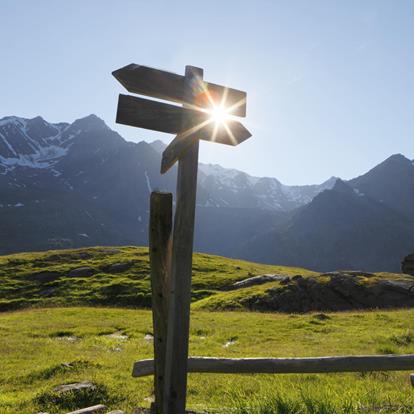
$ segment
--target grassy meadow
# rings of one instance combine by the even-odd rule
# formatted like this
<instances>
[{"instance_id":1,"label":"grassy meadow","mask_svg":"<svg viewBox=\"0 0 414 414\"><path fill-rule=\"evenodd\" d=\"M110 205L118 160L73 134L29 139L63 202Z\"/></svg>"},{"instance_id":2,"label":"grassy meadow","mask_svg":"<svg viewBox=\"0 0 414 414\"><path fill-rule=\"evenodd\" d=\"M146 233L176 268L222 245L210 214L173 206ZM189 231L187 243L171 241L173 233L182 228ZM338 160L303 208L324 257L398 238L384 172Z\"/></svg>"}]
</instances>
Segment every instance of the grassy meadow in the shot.
<instances>
[{"instance_id":1,"label":"grassy meadow","mask_svg":"<svg viewBox=\"0 0 414 414\"><path fill-rule=\"evenodd\" d=\"M0 257L0 388L0 414L48 412L58 414L100 403L131 413L134 407L149 406L153 395L152 377L133 379L131 373L133 361L152 357L153 348L150 304L151 300L148 253L147 248L131 247L96 247L79 249L18 254ZM247 312L244 303L247 298L264 296L268 289L280 285L277 281L230 291L232 283L266 273L317 278L323 284L324 276L306 269L265 265L204 254L194 254L190 352L193 356L256 357L277 357L367 354L393 354L414 353L414 310L387 310L362 312L290 314ZM239 375L189 374L188 406L199 411L242 414L414 413L414 389L409 385L408 372L390 372L386 373L302 375ZM75 394L59 395L52 391L57 385L89 380L96 384L96 389ZM375 274L361 283L374 283L382 278L404 280L405 275Z\"/></svg>"},{"instance_id":2,"label":"grassy meadow","mask_svg":"<svg viewBox=\"0 0 414 414\"><path fill-rule=\"evenodd\" d=\"M1 356L0 383L0 414L49 412L63 413L79 407L82 401L59 397L51 391L57 385L89 379L98 385L97 389L83 398L89 403L102 403L131 412L133 407L149 405L153 394L152 377L135 379L130 376L134 360L152 357L151 314L148 310L121 309L90 307L69 307L22 310L0 314ZM361 354L414 353L414 310L339 313L295 315L242 312L209 312L196 310L192 312L190 354L202 356L252 357L267 356L304 356ZM188 406L203 411L268 414L277 413L291 414L314 413L414 413L414 391L409 385L408 372L296 375L245 375L189 374Z\"/></svg>"},{"instance_id":3,"label":"grassy meadow","mask_svg":"<svg viewBox=\"0 0 414 414\"><path fill-rule=\"evenodd\" d=\"M143 247L93 247L70 250L61 250L33 253L23 253L5 256L0 256L0 311L32 307L85 305L90 306L151 307L150 275L148 249ZM266 265L205 254L195 253L193 265L193 287L192 294L194 302L223 293L223 289L240 280L259 274L272 273L288 275L317 276L316 272L304 269L282 266ZM227 292L227 300L232 304L239 294ZM265 285L270 288L279 282L270 282ZM263 288L258 286L257 293L263 292ZM70 273L81 268L80 272Z\"/></svg>"}]
</instances>

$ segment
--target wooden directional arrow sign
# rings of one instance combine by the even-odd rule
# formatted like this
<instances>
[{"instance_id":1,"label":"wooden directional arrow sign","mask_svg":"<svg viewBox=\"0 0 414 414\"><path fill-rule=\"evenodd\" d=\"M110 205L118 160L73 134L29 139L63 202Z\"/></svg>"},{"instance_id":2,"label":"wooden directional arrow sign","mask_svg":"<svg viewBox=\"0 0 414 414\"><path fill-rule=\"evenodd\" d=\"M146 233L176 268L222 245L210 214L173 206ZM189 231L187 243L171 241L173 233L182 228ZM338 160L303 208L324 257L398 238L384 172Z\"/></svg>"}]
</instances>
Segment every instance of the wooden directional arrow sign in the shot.
<instances>
[{"instance_id":1,"label":"wooden directional arrow sign","mask_svg":"<svg viewBox=\"0 0 414 414\"><path fill-rule=\"evenodd\" d=\"M200 139L235 146L252 136L250 132L240 123L234 120L229 120L222 124L217 124L211 119L211 115L207 112L177 106L127 95L119 95L117 115L116 122L123 124L167 133L180 134L184 136L196 136ZM187 126L186 130L182 130L183 125Z\"/></svg>"},{"instance_id":2,"label":"wooden directional arrow sign","mask_svg":"<svg viewBox=\"0 0 414 414\"><path fill-rule=\"evenodd\" d=\"M179 134L170 144L163 153L161 169L161 173L168 171L195 138L213 142L235 146L252 136L250 132L238 121L229 118L225 123L219 124L215 123L208 112L186 108L155 101L140 98L127 95L119 95L117 115L116 122L122 124L168 133Z\"/></svg>"},{"instance_id":3,"label":"wooden directional arrow sign","mask_svg":"<svg viewBox=\"0 0 414 414\"><path fill-rule=\"evenodd\" d=\"M237 145L252 136L240 122L230 118L221 123L214 121L211 112L215 108L220 107L225 109L226 114L240 116L246 116L246 92L206 82L199 76L194 77L190 83L184 76L161 70L135 64L131 64L113 72L114 77L130 92L176 102L183 103L179 106L131 96L119 95L117 122L123 124L163 132L177 134L176 138L163 153L161 172L165 173L197 139L230 145Z\"/></svg>"},{"instance_id":4,"label":"wooden directional arrow sign","mask_svg":"<svg viewBox=\"0 0 414 414\"><path fill-rule=\"evenodd\" d=\"M140 65L131 64L112 72L113 76L130 92L185 104L188 103L186 97L189 96L188 90L189 86L185 81L185 77L171 72L156 69ZM190 104L205 108L222 105L227 108L229 114L244 117L246 116L246 93L235 89L229 88L211 83L200 81L198 87L198 92Z\"/></svg>"},{"instance_id":5,"label":"wooden directional arrow sign","mask_svg":"<svg viewBox=\"0 0 414 414\"><path fill-rule=\"evenodd\" d=\"M161 346L155 346L154 353L157 364L157 378L154 384L155 390L155 414L181 414L185 413L186 397L191 289L192 262L197 180L199 139L231 145L237 145L250 137L250 132L238 121L226 117L220 123L215 120L212 111L218 107L233 116L246 116L246 93L241 91L203 81L203 69L187 65L184 76L139 65L131 64L112 73L116 79L130 92L183 104L181 106L125 95L119 96L116 122L123 124L177 135L162 154L161 172L165 173L178 160L176 201L173 230L171 235L172 196L165 206L165 214L161 215L160 204L151 203L151 229L153 235L164 226L164 231L160 233L164 242L159 242L152 246L151 273L152 286L154 293L162 284L165 296L158 297L153 302L154 325L160 327L157 338L167 338ZM162 200L162 196L153 194L151 198ZM162 263L155 262L162 259Z\"/></svg>"}]
</instances>

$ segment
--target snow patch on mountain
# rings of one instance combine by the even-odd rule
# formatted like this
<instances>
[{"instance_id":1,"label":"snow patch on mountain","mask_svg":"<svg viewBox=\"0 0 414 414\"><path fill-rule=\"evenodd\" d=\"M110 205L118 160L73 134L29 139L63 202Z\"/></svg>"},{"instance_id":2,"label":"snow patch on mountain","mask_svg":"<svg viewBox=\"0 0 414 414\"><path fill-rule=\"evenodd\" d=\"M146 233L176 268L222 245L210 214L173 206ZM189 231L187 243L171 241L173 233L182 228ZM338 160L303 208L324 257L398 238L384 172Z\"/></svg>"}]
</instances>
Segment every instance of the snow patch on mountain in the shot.
<instances>
[{"instance_id":1,"label":"snow patch on mountain","mask_svg":"<svg viewBox=\"0 0 414 414\"><path fill-rule=\"evenodd\" d=\"M333 188L337 179L333 177L319 185L289 186L283 184L275 178L269 177L259 177L251 176L241 171L234 169L228 169L216 164L207 164L199 163L199 182L203 187L211 189L210 197L207 198L204 205L209 207L214 206L219 207L224 206L222 202L231 192L233 202L226 201L227 205L234 205L234 201L237 196L244 198L248 193L250 205L249 207L280 211L292 209L311 202L314 197L322 191ZM213 188L220 190L221 200L212 198Z\"/></svg>"}]
</instances>

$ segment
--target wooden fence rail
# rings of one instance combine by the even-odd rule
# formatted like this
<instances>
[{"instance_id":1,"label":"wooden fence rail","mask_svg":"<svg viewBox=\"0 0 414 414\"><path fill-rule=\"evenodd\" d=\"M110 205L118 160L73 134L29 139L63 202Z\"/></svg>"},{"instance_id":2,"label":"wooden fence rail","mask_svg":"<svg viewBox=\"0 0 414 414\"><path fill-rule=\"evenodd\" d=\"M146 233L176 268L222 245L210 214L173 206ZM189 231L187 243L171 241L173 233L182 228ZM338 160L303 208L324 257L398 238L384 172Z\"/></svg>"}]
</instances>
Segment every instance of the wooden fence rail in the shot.
<instances>
[{"instance_id":1,"label":"wooden fence rail","mask_svg":"<svg viewBox=\"0 0 414 414\"><path fill-rule=\"evenodd\" d=\"M241 373L261 373L276 374L301 373L357 372L386 371L402 371L414 369L414 355L376 355L372 356L336 356L305 358L245 358L241 359L225 358L199 357L192 357L188 358L188 372L232 374ZM133 369L132 377L142 377L154 374L154 359L148 359L135 362Z\"/></svg>"}]
</instances>

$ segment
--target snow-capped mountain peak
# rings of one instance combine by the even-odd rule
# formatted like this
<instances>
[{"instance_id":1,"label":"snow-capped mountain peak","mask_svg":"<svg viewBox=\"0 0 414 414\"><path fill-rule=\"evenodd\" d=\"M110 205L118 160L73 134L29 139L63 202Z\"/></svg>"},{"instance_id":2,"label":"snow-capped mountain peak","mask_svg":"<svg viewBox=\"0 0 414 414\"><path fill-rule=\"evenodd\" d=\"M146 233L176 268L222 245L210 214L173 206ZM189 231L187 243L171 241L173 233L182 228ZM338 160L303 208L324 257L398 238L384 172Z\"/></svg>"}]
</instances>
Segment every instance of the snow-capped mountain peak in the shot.
<instances>
[{"instance_id":1,"label":"snow-capped mountain peak","mask_svg":"<svg viewBox=\"0 0 414 414\"><path fill-rule=\"evenodd\" d=\"M49 123L39 116L31 119L13 116L8 116L0 119L0 174L4 175L18 167L27 167L41 169L52 167L60 158L66 155L72 141L79 134L86 131L108 129L105 123L95 115L90 115L75 121L73 124L63 123Z\"/></svg>"}]
</instances>

